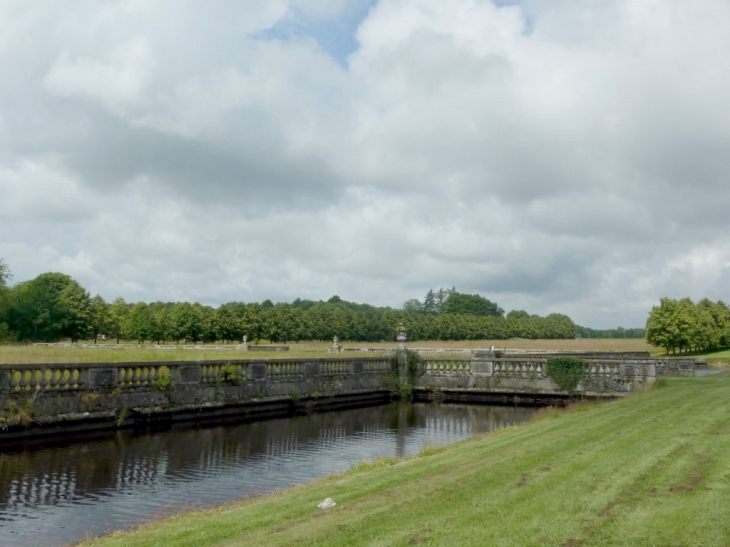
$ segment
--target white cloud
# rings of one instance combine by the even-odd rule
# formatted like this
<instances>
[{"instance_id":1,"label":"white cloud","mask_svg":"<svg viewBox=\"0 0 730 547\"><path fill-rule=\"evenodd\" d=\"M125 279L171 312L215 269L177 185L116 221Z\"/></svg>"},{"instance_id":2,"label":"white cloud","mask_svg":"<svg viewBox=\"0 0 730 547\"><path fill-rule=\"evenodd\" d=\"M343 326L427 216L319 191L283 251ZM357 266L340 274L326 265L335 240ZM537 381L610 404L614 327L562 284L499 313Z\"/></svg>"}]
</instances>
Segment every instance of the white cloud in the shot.
<instances>
[{"instance_id":1,"label":"white cloud","mask_svg":"<svg viewBox=\"0 0 730 547\"><path fill-rule=\"evenodd\" d=\"M72 57L68 51L63 51L47 74L44 80L44 87L53 94L67 98L79 96L98 101L113 110L117 110L129 104L133 104L141 99L155 67L149 47L143 38L137 37L112 51L108 60L103 60L86 57Z\"/></svg>"},{"instance_id":2,"label":"white cloud","mask_svg":"<svg viewBox=\"0 0 730 547\"><path fill-rule=\"evenodd\" d=\"M722 236L729 229L730 113L724 106L730 89L729 40L730 6L719 0L643 2L621 0L587 3L527 0L501 8L486 0L381 0L366 15L355 35L359 46L342 67L320 47L318 37L295 32L278 40L265 32L298 16L334 25L353 12L350 3L313 0L241 2L139 2L104 3L8 2L0 5L0 57L7 69L0 85L0 251L20 281L59 267L108 298L221 301L330 297L394 305L443 285L485 294L507 309L524 308L534 313L565 312L588 326L640 325L660 295L724 298L730 288L730 255Z\"/></svg>"},{"instance_id":3,"label":"white cloud","mask_svg":"<svg viewBox=\"0 0 730 547\"><path fill-rule=\"evenodd\" d=\"M0 167L0 212L5 218L37 222L70 221L82 221L93 216L95 207L99 204L94 192L80 184L78 180L64 170L57 160L37 158L20 160L10 167Z\"/></svg>"}]
</instances>

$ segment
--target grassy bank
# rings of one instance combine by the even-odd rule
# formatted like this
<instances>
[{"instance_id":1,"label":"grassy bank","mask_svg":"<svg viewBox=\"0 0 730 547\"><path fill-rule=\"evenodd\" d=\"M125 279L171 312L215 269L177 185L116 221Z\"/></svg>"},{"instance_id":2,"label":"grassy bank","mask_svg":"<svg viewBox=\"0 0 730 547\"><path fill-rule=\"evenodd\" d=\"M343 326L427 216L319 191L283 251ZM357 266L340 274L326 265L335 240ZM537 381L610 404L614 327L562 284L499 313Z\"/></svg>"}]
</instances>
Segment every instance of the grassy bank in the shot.
<instances>
[{"instance_id":1,"label":"grassy bank","mask_svg":"<svg viewBox=\"0 0 730 547\"><path fill-rule=\"evenodd\" d=\"M115 348L113 343L98 344L95 348L73 347L0 345L0 364L71 362L109 362L183 360L301 358L332 357L336 356L327 352L332 342L303 342L289 344L290 352L272 352L256 351L254 345L251 351L235 351L235 344L230 345L232 349L223 351L209 350L153 349L149 346L137 348ZM489 348L492 344L499 348L565 350L658 351L643 340L629 339L582 339L578 340L515 340L445 341L413 342L408 344L413 347L456 348ZM368 343L362 342L341 342L342 346L356 348L395 348L395 342ZM376 356L368 353L347 353L347 357L364 356Z\"/></svg>"},{"instance_id":2,"label":"grassy bank","mask_svg":"<svg viewBox=\"0 0 730 547\"><path fill-rule=\"evenodd\" d=\"M706 360L711 366L716 366L725 367L730 364L730 350L724 350L705 352L701 352L690 354L691 357L701 358Z\"/></svg>"},{"instance_id":3,"label":"grassy bank","mask_svg":"<svg viewBox=\"0 0 730 547\"><path fill-rule=\"evenodd\" d=\"M566 414L548 410L531 423L442 448L430 449L411 459L362 464L343 474L281 493L153 523L134 531L82 543L86 547L159 546L308 545L439 545L577 546L584 545L708 546L727 545L730 529L730 374L704 378L668 379L662 387L616 402L576 409ZM334 497L337 507L321 511L316 505L326 497Z\"/></svg>"}]
</instances>

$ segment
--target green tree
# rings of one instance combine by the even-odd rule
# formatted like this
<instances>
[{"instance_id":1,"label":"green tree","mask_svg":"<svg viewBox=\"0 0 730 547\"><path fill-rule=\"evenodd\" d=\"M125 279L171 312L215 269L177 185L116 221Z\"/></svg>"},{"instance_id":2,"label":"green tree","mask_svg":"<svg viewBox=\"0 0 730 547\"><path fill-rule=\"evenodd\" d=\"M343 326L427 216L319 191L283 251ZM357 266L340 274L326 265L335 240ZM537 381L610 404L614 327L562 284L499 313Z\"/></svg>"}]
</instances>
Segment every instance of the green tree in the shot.
<instances>
[{"instance_id":1,"label":"green tree","mask_svg":"<svg viewBox=\"0 0 730 547\"><path fill-rule=\"evenodd\" d=\"M4 342L13 341L15 337L9 326L10 304L10 291L8 285L11 275L8 267L4 260L0 258L0 343Z\"/></svg>"},{"instance_id":2,"label":"green tree","mask_svg":"<svg viewBox=\"0 0 730 547\"><path fill-rule=\"evenodd\" d=\"M572 320L568 316L557 313L552 313L543 319L544 327L543 337L551 339L568 339L575 338L576 334L576 327Z\"/></svg>"},{"instance_id":3,"label":"green tree","mask_svg":"<svg viewBox=\"0 0 730 547\"><path fill-rule=\"evenodd\" d=\"M436 295L431 288L427 293L424 299L423 305L423 309L424 313L434 315L438 315L439 311L436 300Z\"/></svg>"},{"instance_id":4,"label":"green tree","mask_svg":"<svg viewBox=\"0 0 730 547\"><path fill-rule=\"evenodd\" d=\"M215 311L216 321L219 332L220 339L224 342L233 341L241 341L243 334L241 322L241 315L239 315L238 305L231 303L220 305Z\"/></svg>"},{"instance_id":5,"label":"green tree","mask_svg":"<svg viewBox=\"0 0 730 547\"><path fill-rule=\"evenodd\" d=\"M118 345L120 343L120 339L125 332L125 328L127 324L130 311L130 307L123 297L117 297L109 307L108 313L109 321L109 334L116 339Z\"/></svg>"},{"instance_id":6,"label":"green tree","mask_svg":"<svg viewBox=\"0 0 730 547\"><path fill-rule=\"evenodd\" d=\"M97 343L99 336L108 334L111 324L109 310L109 306L103 298L98 294L91 299L90 308L91 321L90 322L91 330L94 337L94 343Z\"/></svg>"},{"instance_id":7,"label":"green tree","mask_svg":"<svg viewBox=\"0 0 730 547\"><path fill-rule=\"evenodd\" d=\"M219 339L220 339L220 327L214 310L209 306L202 305L196 303L198 320L200 325L199 338L203 343L212 343Z\"/></svg>"},{"instance_id":8,"label":"green tree","mask_svg":"<svg viewBox=\"0 0 730 547\"><path fill-rule=\"evenodd\" d=\"M152 330L152 323L148 304L142 302L138 302L132 306L129 312L124 330L129 339L137 340L141 344L150 339Z\"/></svg>"},{"instance_id":9,"label":"green tree","mask_svg":"<svg viewBox=\"0 0 730 547\"><path fill-rule=\"evenodd\" d=\"M529 313L523 310L511 310L506 316L507 319L513 319L515 320L522 319L530 317Z\"/></svg>"},{"instance_id":10,"label":"green tree","mask_svg":"<svg viewBox=\"0 0 730 547\"><path fill-rule=\"evenodd\" d=\"M716 316L716 304L705 298L692 307L693 323L690 337L692 342L691 346L695 349L707 350L720 348L722 336L722 328L718 321L720 318Z\"/></svg>"},{"instance_id":11,"label":"green tree","mask_svg":"<svg viewBox=\"0 0 730 547\"><path fill-rule=\"evenodd\" d=\"M690 347L690 330L693 321L692 312L693 305L689 299L679 301L665 297L660 300L659 306L654 306L650 312L646 327L646 338L649 343L655 346L664 348L668 354L671 349L672 353Z\"/></svg>"},{"instance_id":12,"label":"green tree","mask_svg":"<svg viewBox=\"0 0 730 547\"><path fill-rule=\"evenodd\" d=\"M245 306L241 321L241 327L243 334L247 336L250 341L258 341L263 337L264 327L264 311L261 305L257 303L253 303Z\"/></svg>"},{"instance_id":13,"label":"green tree","mask_svg":"<svg viewBox=\"0 0 730 547\"><path fill-rule=\"evenodd\" d=\"M417 299L411 299L404 302L403 307L402 306L404 312L411 313L417 313L422 314L425 310L424 305Z\"/></svg>"},{"instance_id":14,"label":"green tree","mask_svg":"<svg viewBox=\"0 0 730 547\"><path fill-rule=\"evenodd\" d=\"M86 339L92 332L92 318L91 299L89 293L75 281L71 280L62 290L59 296L59 303L62 314L62 335L70 338L72 343L82 339Z\"/></svg>"},{"instance_id":15,"label":"green tree","mask_svg":"<svg viewBox=\"0 0 730 547\"><path fill-rule=\"evenodd\" d=\"M173 315L176 335L176 339L185 339L186 342L196 340L196 333L199 329L198 320L192 305L187 302L177 302L173 308Z\"/></svg>"},{"instance_id":16,"label":"green tree","mask_svg":"<svg viewBox=\"0 0 730 547\"><path fill-rule=\"evenodd\" d=\"M171 307L161 301L157 301L149 305L149 323L150 327L149 336L151 340L155 341L159 344L176 337L176 329Z\"/></svg>"},{"instance_id":17,"label":"green tree","mask_svg":"<svg viewBox=\"0 0 730 547\"><path fill-rule=\"evenodd\" d=\"M17 284L10 292L10 319L11 327L21 340L53 341L69 335L74 341L80 336L88 335L90 299L87 292L74 280L68 275L55 272L40 274L36 279Z\"/></svg>"},{"instance_id":18,"label":"green tree","mask_svg":"<svg viewBox=\"0 0 730 547\"><path fill-rule=\"evenodd\" d=\"M448 295L441 308L442 313L457 315L465 315L492 316L499 317L503 316L504 312L497 304L477 294L463 294L452 290Z\"/></svg>"},{"instance_id":19,"label":"green tree","mask_svg":"<svg viewBox=\"0 0 730 547\"><path fill-rule=\"evenodd\" d=\"M720 340L718 346L720 348L725 348L730 347L730 309L724 302L720 300L714 306L712 314L720 332Z\"/></svg>"}]
</instances>

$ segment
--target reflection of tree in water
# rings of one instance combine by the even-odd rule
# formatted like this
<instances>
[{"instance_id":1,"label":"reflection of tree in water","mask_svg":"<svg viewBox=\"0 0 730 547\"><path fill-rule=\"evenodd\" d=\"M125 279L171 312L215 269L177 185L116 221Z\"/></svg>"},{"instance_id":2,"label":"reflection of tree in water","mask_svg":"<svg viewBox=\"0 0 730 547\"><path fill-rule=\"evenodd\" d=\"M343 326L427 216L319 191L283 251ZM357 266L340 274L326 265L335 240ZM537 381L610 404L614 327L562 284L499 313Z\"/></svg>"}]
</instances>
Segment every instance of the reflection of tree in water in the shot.
<instances>
[{"instance_id":1,"label":"reflection of tree in water","mask_svg":"<svg viewBox=\"0 0 730 547\"><path fill-rule=\"evenodd\" d=\"M410 432L417 428L429 436L444 437L444 441L490 431L528 419L534 410L511 407L486 407L459 405L394 404L246 424L224 425L209 428L181 427L153 434L115 433L105 438L63 446L6 453L0 453L0 510L14 510L44 505L56 505L115 491L126 490L180 480L204 480L206 476L220 475L253 460L266 462L268 458L301 454L311 458L317 455L305 450L313 448L326 452L336 447L342 438L363 437L363 443L390 431L395 439L395 454L407 454Z\"/></svg>"}]
</instances>

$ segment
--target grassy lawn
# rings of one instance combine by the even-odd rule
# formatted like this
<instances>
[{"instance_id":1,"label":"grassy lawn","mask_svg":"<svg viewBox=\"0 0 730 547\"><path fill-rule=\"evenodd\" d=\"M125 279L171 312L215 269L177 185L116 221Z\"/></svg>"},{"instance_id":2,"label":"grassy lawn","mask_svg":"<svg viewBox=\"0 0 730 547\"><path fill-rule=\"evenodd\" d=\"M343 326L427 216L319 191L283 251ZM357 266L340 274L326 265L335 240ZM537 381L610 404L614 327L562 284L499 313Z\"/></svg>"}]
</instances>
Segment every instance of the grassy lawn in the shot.
<instances>
[{"instance_id":1,"label":"grassy lawn","mask_svg":"<svg viewBox=\"0 0 730 547\"><path fill-rule=\"evenodd\" d=\"M410 459L362 464L345 473L287 491L148 524L137 530L82 543L86 547L158 546L321 545L565 546L610 545L641 546L718 546L730 543L730 374L709 377L669 379L654 390L611 403L577 407L565 413L548 409L532 422L445 447L429 449ZM338 506L325 510L317 509L317 503L331 496Z\"/></svg>"},{"instance_id":2,"label":"grassy lawn","mask_svg":"<svg viewBox=\"0 0 730 547\"><path fill-rule=\"evenodd\" d=\"M701 358L707 360L708 364L712 365L726 367L730 362L730 350L722 350L718 351L708 352L703 353L691 354L692 357Z\"/></svg>"},{"instance_id":3,"label":"grassy lawn","mask_svg":"<svg viewBox=\"0 0 730 547\"><path fill-rule=\"evenodd\" d=\"M288 344L290 348L289 352L237 351L233 349L222 351L208 350L152 349L150 347L113 349L114 344L99 344L96 348L39 346L30 345L26 346L0 345L0 364L31 363L151 361L174 360L248 359L331 357L337 356L326 351L332 342L304 342ZM631 339L581 339L579 340L498 340L435 342L424 342L416 341L408 344L412 347L456 348L489 348L492 344L499 348L534 349L545 349L637 351L658 351L643 340ZM343 347L360 348L396 348L395 342L370 343L368 342L340 342ZM377 356L377 354L355 353L346 353L339 356ZM235 344L229 346L234 349Z\"/></svg>"}]
</instances>

